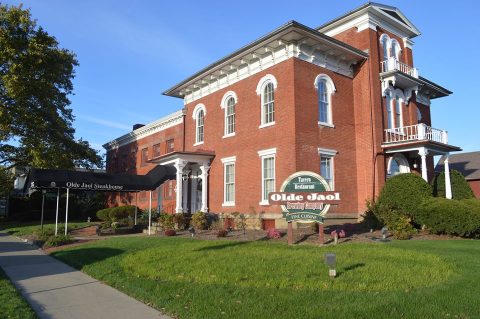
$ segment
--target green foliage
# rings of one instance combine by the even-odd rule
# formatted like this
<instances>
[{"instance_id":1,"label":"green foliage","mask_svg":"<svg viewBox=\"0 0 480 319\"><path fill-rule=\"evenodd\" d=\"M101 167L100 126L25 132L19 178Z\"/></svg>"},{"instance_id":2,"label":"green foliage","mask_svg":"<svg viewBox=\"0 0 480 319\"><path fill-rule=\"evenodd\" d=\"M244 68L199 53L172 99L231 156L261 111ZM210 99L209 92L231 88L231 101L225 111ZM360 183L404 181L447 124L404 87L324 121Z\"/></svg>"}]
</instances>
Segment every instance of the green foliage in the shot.
<instances>
[{"instance_id":1,"label":"green foliage","mask_svg":"<svg viewBox=\"0 0 480 319\"><path fill-rule=\"evenodd\" d=\"M427 227L431 232L439 234L445 234L464 237L480 238L480 200L475 199L451 200L439 197L433 198L423 203L419 208L416 218L416 222Z\"/></svg>"},{"instance_id":2,"label":"green foliage","mask_svg":"<svg viewBox=\"0 0 480 319\"><path fill-rule=\"evenodd\" d=\"M374 212L375 208L375 203L369 200L367 200L366 204L367 208L365 212L361 216L362 219L361 224L365 229L377 229L382 228L383 224L377 217ZM317 226L317 223L315 223L315 226Z\"/></svg>"},{"instance_id":3,"label":"green foliage","mask_svg":"<svg viewBox=\"0 0 480 319\"><path fill-rule=\"evenodd\" d=\"M413 217L419 205L425 200L432 196L432 191L430 185L423 180L423 178L412 173L407 173L405 174L399 174L387 180L377 200L376 204L388 210L393 209L408 217ZM377 215L380 220L384 220L382 214L382 210L376 211L381 215Z\"/></svg>"},{"instance_id":4,"label":"green foliage","mask_svg":"<svg viewBox=\"0 0 480 319\"><path fill-rule=\"evenodd\" d=\"M236 221L236 225L238 229L242 230L244 234L245 234L247 226L246 215L244 214L239 214L237 219Z\"/></svg>"},{"instance_id":5,"label":"green foliage","mask_svg":"<svg viewBox=\"0 0 480 319\"><path fill-rule=\"evenodd\" d=\"M63 235L52 236L48 238L45 242L43 247L45 248L52 247L57 247L66 244L70 243L74 240L73 239L70 235L66 235L62 234Z\"/></svg>"},{"instance_id":6,"label":"green foliage","mask_svg":"<svg viewBox=\"0 0 480 319\"><path fill-rule=\"evenodd\" d=\"M174 230L175 226L175 220L174 216L175 215L163 213L165 214L161 214L158 220L159 223L162 229L162 230L166 231L167 230Z\"/></svg>"},{"instance_id":7,"label":"green foliage","mask_svg":"<svg viewBox=\"0 0 480 319\"><path fill-rule=\"evenodd\" d=\"M5 197L13 190L14 179L14 175L9 171L5 170L0 167L0 198Z\"/></svg>"},{"instance_id":8,"label":"green foliage","mask_svg":"<svg viewBox=\"0 0 480 319\"><path fill-rule=\"evenodd\" d=\"M456 200L464 199L475 198L474 194L470 186L463 175L459 171L451 169L450 171L450 175L452 194L452 199L458 199ZM436 197L441 197L445 198L445 172L443 171L436 176L433 181L433 195Z\"/></svg>"},{"instance_id":9,"label":"green foliage","mask_svg":"<svg viewBox=\"0 0 480 319\"><path fill-rule=\"evenodd\" d=\"M174 216L174 221L176 229L180 230L184 230L186 225L185 216L183 213L176 213L172 216Z\"/></svg>"},{"instance_id":10,"label":"green foliage","mask_svg":"<svg viewBox=\"0 0 480 319\"><path fill-rule=\"evenodd\" d=\"M68 97L73 91L74 67L79 66L74 53L58 47L59 43L32 19L30 11L17 7L0 4L0 165L12 166L16 165L46 168L64 168L102 166L102 159L96 150L92 149L87 141L75 139L75 130L72 126L74 118Z\"/></svg>"},{"instance_id":11,"label":"green foliage","mask_svg":"<svg viewBox=\"0 0 480 319\"><path fill-rule=\"evenodd\" d=\"M191 223L194 228L198 230L204 230L206 229L208 225L207 218L204 212L200 211L197 211L197 212L193 214L191 219Z\"/></svg>"},{"instance_id":12,"label":"green foliage","mask_svg":"<svg viewBox=\"0 0 480 319\"><path fill-rule=\"evenodd\" d=\"M126 206L121 206L102 209L98 211L97 212L96 214L97 218L107 223L109 223L121 221L126 219L127 218L133 219L135 214L135 206L133 205L124 205Z\"/></svg>"}]
</instances>

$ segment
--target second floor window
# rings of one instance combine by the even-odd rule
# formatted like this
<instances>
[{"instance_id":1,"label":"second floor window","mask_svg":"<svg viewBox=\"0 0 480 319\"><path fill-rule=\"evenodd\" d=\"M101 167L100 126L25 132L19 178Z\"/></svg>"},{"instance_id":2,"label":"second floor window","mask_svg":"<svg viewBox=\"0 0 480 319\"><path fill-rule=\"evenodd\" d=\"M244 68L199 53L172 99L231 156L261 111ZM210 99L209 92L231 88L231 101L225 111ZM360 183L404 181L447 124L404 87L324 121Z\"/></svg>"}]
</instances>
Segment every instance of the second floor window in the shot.
<instances>
[{"instance_id":1,"label":"second floor window","mask_svg":"<svg viewBox=\"0 0 480 319\"><path fill-rule=\"evenodd\" d=\"M396 95L395 98L395 123L396 127L402 127L403 125L402 120L401 103L401 99L399 95Z\"/></svg>"},{"instance_id":2,"label":"second floor window","mask_svg":"<svg viewBox=\"0 0 480 319\"><path fill-rule=\"evenodd\" d=\"M203 143L204 141L204 111L202 110L201 109L198 113L196 121L196 143Z\"/></svg>"},{"instance_id":3,"label":"second floor window","mask_svg":"<svg viewBox=\"0 0 480 319\"><path fill-rule=\"evenodd\" d=\"M167 140L166 145L166 153L169 153L174 152L174 139L169 139L171 140Z\"/></svg>"},{"instance_id":4,"label":"second floor window","mask_svg":"<svg viewBox=\"0 0 480 319\"><path fill-rule=\"evenodd\" d=\"M154 159L155 157L159 157L161 155L160 148L160 144L155 144L153 147L153 155Z\"/></svg>"},{"instance_id":5,"label":"second floor window","mask_svg":"<svg viewBox=\"0 0 480 319\"><path fill-rule=\"evenodd\" d=\"M274 123L274 87L273 83L269 82L265 86L263 93L262 117L262 124Z\"/></svg>"},{"instance_id":6,"label":"second floor window","mask_svg":"<svg viewBox=\"0 0 480 319\"><path fill-rule=\"evenodd\" d=\"M235 133L235 99L232 97L230 97L227 102L225 113L225 135L230 135Z\"/></svg>"},{"instance_id":7,"label":"second floor window","mask_svg":"<svg viewBox=\"0 0 480 319\"><path fill-rule=\"evenodd\" d=\"M148 157L148 148L144 148L143 150L142 148L141 155L141 165L143 166L147 165Z\"/></svg>"},{"instance_id":8,"label":"second floor window","mask_svg":"<svg viewBox=\"0 0 480 319\"><path fill-rule=\"evenodd\" d=\"M336 89L332 80L327 74L321 74L316 77L314 85L317 91L318 96L318 124L326 126L333 126L332 105L331 98Z\"/></svg>"}]
</instances>

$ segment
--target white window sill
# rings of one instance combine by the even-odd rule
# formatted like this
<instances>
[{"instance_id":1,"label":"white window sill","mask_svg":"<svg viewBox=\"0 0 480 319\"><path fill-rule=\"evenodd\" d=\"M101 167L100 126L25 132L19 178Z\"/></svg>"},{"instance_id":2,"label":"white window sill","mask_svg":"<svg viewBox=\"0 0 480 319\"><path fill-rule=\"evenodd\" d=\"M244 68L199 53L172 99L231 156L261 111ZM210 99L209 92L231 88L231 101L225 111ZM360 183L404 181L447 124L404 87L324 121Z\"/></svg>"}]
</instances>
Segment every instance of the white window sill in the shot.
<instances>
[{"instance_id":1,"label":"white window sill","mask_svg":"<svg viewBox=\"0 0 480 319\"><path fill-rule=\"evenodd\" d=\"M265 123L260 125L259 128L263 128L275 125L275 121L267 123Z\"/></svg>"},{"instance_id":2,"label":"white window sill","mask_svg":"<svg viewBox=\"0 0 480 319\"><path fill-rule=\"evenodd\" d=\"M264 206L270 206L270 203L267 201L263 200L259 202L259 205Z\"/></svg>"},{"instance_id":3,"label":"white window sill","mask_svg":"<svg viewBox=\"0 0 480 319\"><path fill-rule=\"evenodd\" d=\"M223 204L222 202L222 207L233 207L235 206L235 202L224 202Z\"/></svg>"},{"instance_id":4,"label":"white window sill","mask_svg":"<svg viewBox=\"0 0 480 319\"><path fill-rule=\"evenodd\" d=\"M204 144L203 140L202 142L198 142L192 145L195 146L196 146Z\"/></svg>"},{"instance_id":5,"label":"white window sill","mask_svg":"<svg viewBox=\"0 0 480 319\"><path fill-rule=\"evenodd\" d=\"M335 128L335 125L331 124L332 123L320 122L319 120L318 125L321 126L333 128Z\"/></svg>"},{"instance_id":6,"label":"white window sill","mask_svg":"<svg viewBox=\"0 0 480 319\"><path fill-rule=\"evenodd\" d=\"M226 138L235 136L235 131L234 133L226 134L221 138Z\"/></svg>"}]
</instances>

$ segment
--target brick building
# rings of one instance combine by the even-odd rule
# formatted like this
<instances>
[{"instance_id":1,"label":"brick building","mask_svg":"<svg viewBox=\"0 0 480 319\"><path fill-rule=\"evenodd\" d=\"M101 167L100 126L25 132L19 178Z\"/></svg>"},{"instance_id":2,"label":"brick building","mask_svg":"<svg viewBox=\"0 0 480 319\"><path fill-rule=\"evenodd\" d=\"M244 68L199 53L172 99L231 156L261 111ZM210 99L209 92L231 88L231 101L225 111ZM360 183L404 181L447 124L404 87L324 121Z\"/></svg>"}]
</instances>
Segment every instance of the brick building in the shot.
<instances>
[{"instance_id":1,"label":"brick building","mask_svg":"<svg viewBox=\"0 0 480 319\"><path fill-rule=\"evenodd\" d=\"M267 194L279 189L285 178L297 171L314 171L326 178L332 188L342 193L342 203L328 211L328 218L357 219L364 210L366 200L376 197L389 176L406 172L416 172L426 180L433 178L433 155L446 155L461 148L448 144L447 131L431 128L430 100L450 95L450 91L421 76L413 63L413 38L421 33L396 7L373 3L369 3L313 30L293 20L200 71L169 89L163 94L185 100L183 109L147 125L137 127L131 132L104 145L107 151L107 171L145 174L156 165L173 165L177 171L176 180L166 182L153 193L153 205L166 212L194 212L199 210L217 213L260 213L263 219L281 226L280 207L268 205ZM139 206L147 207L149 194L139 193ZM135 195L129 194L123 201L131 201Z\"/></svg>"}]
</instances>

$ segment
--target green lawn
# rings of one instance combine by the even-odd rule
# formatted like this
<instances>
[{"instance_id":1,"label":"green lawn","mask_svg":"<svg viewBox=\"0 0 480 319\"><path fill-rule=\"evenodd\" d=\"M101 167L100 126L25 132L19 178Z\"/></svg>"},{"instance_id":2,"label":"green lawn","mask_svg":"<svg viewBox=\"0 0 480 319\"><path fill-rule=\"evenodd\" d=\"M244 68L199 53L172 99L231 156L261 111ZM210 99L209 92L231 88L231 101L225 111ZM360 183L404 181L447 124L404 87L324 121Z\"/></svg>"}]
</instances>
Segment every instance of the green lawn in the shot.
<instances>
[{"instance_id":1,"label":"green lawn","mask_svg":"<svg viewBox=\"0 0 480 319\"><path fill-rule=\"evenodd\" d=\"M53 253L55 257L169 314L183 318L404 318L480 318L480 242L472 240L428 241L397 241L385 244L375 243L368 244L346 243L336 246L320 247L304 245L290 247L281 243L259 242L205 241L178 238L132 237L128 238L112 238ZM325 252L336 252L338 261L336 279L331 280L323 261Z\"/></svg>"},{"instance_id":2,"label":"green lawn","mask_svg":"<svg viewBox=\"0 0 480 319\"><path fill-rule=\"evenodd\" d=\"M30 235L37 231L40 232L40 222L0 222L0 230L4 230L11 235L20 236ZM68 222L68 229L70 230L75 229L87 226L91 224L86 222ZM55 231L55 222L49 221L44 223L44 231ZM64 224L60 223L58 225L58 230L59 234L63 234L64 230Z\"/></svg>"},{"instance_id":3,"label":"green lawn","mask_svg":"<svg viewBox=\"0 0 480 319\"><path fill-rule=\"evenodd\" d=\"M23 299L14 286L6 276L2 269L0 267L0 318L16 318L21 319L38 318L34 312L30 307L28 303Z\"/></svg>"}]
</instances>

